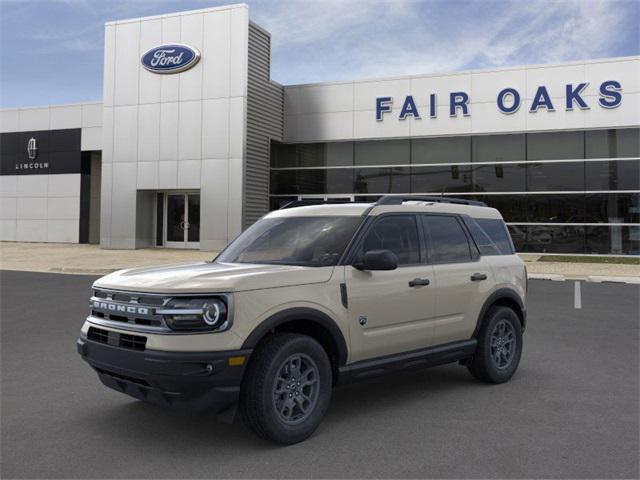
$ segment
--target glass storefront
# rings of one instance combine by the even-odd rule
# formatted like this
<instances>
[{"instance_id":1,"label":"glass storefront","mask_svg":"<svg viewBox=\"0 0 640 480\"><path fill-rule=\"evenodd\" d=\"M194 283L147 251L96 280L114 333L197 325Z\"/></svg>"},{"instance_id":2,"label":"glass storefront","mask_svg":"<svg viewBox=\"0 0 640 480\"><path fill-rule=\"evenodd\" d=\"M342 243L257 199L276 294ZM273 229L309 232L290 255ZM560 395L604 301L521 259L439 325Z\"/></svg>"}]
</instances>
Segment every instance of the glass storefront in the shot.
<instances>
[{"instance_id":1,"label":"glass storefront","mask_svg":"<svg viewBox=\"0 0 640 480\"><path fill-rule=\"evenodd\" d=\"M361 201L374 201L382 194L449 194L480 200L500 210L511 229L517 249L526 252L638 254L640 234L640 129L622 129L389 140L302 144L271 143L271 207L276 208L290 200L307 195L352 198Z\"/></svg>"}]
</instances>

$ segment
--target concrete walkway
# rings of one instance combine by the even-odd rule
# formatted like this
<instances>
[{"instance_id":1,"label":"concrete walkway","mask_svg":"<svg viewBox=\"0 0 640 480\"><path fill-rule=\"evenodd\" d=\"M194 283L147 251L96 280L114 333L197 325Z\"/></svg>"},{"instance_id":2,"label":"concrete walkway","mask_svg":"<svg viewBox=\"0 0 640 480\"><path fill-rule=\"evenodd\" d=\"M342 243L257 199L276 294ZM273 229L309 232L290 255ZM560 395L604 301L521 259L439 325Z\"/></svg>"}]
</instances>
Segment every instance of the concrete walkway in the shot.
<instances>
[{"instance_id":1,"label":"concrete walkway","mask_svg":"<svg viewBox=\"0 0 640 480\"><path fill-rule=\"evenodd\" d=\"M7 270L88 274L105 274L119 269L143 266L190 262L211 260L217 254L214 252L204 252L196 250L162 249L114 250L102 249L95 245L7 242L0 242L0 269Z\"/></svg>"},{"instance_id":2,"label":"concrete walkway","mask_svg":"<svg viewBox=\"0 0 640 480\"><path fill-rule=\"evenodd\" d=\"M133 267L212 260L216 252L203 252L196 250L158 249L118 250L101 249L95 245L5 242L0 242L0 269L9 270L89 274L104 274L120 269ZM593 263L538 262L539 256L531 255L524 255L530 277L557 280L581 279L595 281L627 281L633 283L640 282L640 265L628 265Z\"/></svg>"}]
</instances>

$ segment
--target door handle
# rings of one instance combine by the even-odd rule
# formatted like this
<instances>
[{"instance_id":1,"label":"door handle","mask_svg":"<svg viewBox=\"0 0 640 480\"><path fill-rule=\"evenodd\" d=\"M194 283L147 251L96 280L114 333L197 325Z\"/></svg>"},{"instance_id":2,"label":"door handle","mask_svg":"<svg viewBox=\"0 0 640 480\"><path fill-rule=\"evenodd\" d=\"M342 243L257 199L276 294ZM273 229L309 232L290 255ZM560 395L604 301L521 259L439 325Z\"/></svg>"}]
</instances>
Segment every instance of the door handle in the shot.
<instances>
[{"instance_id":1,"label":"door handle","mask_svg":"<svg viewBox=\"0 0 640 480\"><path fill-rule=\"evenodd\" d=\"M408 282L409 287L426 286L430 284L430 281L431 280L427 279L416 278Z\"/></svg>"},{"instance_id":2,"label":"door handle","mask_svg":"<svg viewBox=\"0 0 640 480\"><path fill-rule=\"evenodd\" d=\"M475 273L470 277L471 281L482 281L487 279L487 275L485 274L479 273Z\"/></svg>"}]
</instances>

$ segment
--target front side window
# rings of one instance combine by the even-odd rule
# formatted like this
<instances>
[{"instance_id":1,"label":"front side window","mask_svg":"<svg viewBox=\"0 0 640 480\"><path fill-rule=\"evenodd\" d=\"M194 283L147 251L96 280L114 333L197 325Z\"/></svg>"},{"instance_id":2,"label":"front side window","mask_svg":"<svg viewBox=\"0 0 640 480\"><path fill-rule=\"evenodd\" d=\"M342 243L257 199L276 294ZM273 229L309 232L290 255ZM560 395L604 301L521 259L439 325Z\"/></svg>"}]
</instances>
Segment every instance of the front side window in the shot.
<instances>
[{"instance_id":1,"label":"front side window","mask_svg":"<svg viewBox=\"0 0 640 480\"><path fill-rule=\"evenodd\" d=\"M285 217L265 218L257 222L244 232L215 259L219 263L243 263L289 265L319 267L336 265L351 238L362 220L360 216L319 216L315 217Z\"/></svg>"},{"instance_id":2,"label":"front side window","mask_svg":"<svg viewBox=\"0 0 640 480\"><path fill-rule=\"evenodd\" d=\"M420 245L415 216L411 215L391 215L377 219L371 228L364 237L361 250L361 254L373 250L390 250L398 257L398 265L407 265L418 264L420 261Z\"/></svg>"},{"instance_id":3,"label":"front side window","mask_svg":"<svg viewBox=\"0 0 640 480\"><path fill-rule=\"evenodd\" d=\"M457 263L468 262L472 260L470 246L466 235L460 223L456 217L442 215L425 215L423 217L426 233L429 239L430 249L430 262L435 264L442 263Z\"/></svg>"}]
</instances>

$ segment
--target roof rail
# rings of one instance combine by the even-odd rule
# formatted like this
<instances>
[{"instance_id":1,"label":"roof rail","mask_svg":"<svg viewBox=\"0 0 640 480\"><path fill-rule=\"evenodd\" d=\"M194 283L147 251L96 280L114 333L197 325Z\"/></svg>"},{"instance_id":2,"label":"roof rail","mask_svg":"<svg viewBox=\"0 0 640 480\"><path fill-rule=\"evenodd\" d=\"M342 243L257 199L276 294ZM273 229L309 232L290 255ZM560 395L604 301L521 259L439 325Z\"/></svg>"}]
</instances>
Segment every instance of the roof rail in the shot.
<instances>
[{"instance_id":1,"label":"roof rail","mask_svg":"<svg viewBox=\"0 0 640 480\"><path fill-rule=\"evenodd\" d=\"M320 198L316 199L308 199L294 200L285 204L279 208L279 210L292 208L304 206L321 205L326 204L339 204L354 203L353 201L345 199L324 199Z\"/></svg>"},{"instance_id":2,"label":"roof rail","mask_svg":"<svg viewBox=\"0 0 640 480\"><path fill-rule=\"evenodd\" d=\"M409 201L417 201L430 202L445 203L475 206L482 206L487 207L486 203L480 201L463 199L451 197L441 196L400 195L385 195L378 200L375 205L400 205L404 202Z\"/></svg>"}]
</instances>

